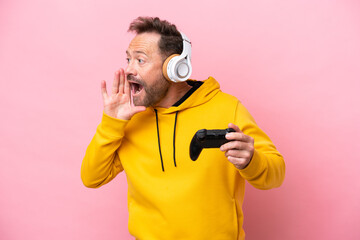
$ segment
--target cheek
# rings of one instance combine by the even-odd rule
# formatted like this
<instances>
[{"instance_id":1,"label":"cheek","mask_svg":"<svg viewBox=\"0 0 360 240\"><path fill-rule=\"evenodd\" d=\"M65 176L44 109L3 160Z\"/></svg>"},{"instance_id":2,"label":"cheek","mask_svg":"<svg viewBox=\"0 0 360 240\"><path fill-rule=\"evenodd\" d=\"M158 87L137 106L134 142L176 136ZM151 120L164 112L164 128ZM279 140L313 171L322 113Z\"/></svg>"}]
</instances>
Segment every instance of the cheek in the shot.
<instances>
[{"instance_id":1,"label":"cheek","mask_svg":"<svg viewBox=\"0 0 360 240\"><path fill-rule=\"evenodd\" d=\"M160 79L164 78L163 74L162 69L161 67L156 67L158 68L153 68L145 73L144 74L146 75L143 75L148 81L149 84L153 84L158 82Z\"/></svg>"}]
</instances>

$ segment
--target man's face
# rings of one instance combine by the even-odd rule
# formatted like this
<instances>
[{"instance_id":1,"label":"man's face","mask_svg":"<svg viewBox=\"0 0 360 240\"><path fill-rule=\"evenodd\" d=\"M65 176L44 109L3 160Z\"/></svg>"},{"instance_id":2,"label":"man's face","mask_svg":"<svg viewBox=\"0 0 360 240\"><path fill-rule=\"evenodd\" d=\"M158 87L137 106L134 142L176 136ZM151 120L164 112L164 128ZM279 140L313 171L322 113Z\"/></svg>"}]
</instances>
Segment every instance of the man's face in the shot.
<instances>
[{"instance_id":1,"label":"man's face","mask_svg":"<svg viewBox=\"0 0 360 240\"><path fill-rule=\"evenodd\" d=\"M160 35L156 33L142 33L137 35L136 35L130 43L126 52L127 56L128 65L126 69L127 80L129 81L131 88L131 93L134 105L139 106L156 106L166 94L170 85L170 83L163 77L162 70L163 59L158 46L158 42L160 39Z\"/></svg>"}]
</instances>

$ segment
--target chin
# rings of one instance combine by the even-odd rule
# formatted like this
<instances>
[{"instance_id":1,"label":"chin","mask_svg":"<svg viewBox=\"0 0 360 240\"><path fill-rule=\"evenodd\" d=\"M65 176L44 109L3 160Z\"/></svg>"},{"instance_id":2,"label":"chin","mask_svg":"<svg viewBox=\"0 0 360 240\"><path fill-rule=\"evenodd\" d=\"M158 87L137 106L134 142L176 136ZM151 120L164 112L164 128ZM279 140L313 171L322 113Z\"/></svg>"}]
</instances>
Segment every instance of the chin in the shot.
<instances>
[{"instance_id":1,"label":"chin","mask_svg":"<svg viewBox=\"0 0 360 240\"><path fill-rule=\"evenodd\" d=\"M133 99L133 104L136 106L142 106L149 107L149 104L145 103L147 102L143 100L145 99L139 99L139 97L137 97Z\"/></svg>"}]
</instances>

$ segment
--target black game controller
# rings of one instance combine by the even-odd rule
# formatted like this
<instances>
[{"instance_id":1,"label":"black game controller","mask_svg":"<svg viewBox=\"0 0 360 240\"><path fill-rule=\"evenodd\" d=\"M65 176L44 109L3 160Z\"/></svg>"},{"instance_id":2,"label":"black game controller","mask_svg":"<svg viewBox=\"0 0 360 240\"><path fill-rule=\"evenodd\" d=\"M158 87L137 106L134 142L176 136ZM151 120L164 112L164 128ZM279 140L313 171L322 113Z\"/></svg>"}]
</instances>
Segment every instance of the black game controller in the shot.
<instances>
[{"instance_id":1,"label":"black game controller","mask_svg":"<svg viewBox=\"0 0 360 240\"><path fill-rule=\"evenodd\" d=\"M220 130L216 129L214 130L210 130L202 129L197 131L193 137L190 146L190 157L194 162L198 158L203 148L218 148L222 145L230 141L225 138L226 133L235 132L235 130L231 128L226 128L228 129Z\"/></svg>"}]
</instances>

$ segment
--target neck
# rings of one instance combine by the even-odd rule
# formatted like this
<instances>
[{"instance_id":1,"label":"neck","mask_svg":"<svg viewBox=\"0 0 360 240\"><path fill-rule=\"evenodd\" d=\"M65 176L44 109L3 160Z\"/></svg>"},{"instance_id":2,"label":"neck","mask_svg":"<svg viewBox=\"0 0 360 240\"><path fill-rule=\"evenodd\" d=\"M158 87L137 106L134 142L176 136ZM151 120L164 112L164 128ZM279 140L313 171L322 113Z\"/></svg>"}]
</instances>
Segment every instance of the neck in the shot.
<instances>
[{"instance_id":1,"label":"neck","mask_svg":"<svg viewBox=\"0 0 360 240\"><path fill-rule=\"evenodd\" d=\"M190 86L185 82L180 82L182 83L170 83L170 85L168 91L163 99L157 104L154 107L166 108L170 108L172 106L184 96L192 87Z\"/></svg>"}]
</instances>

